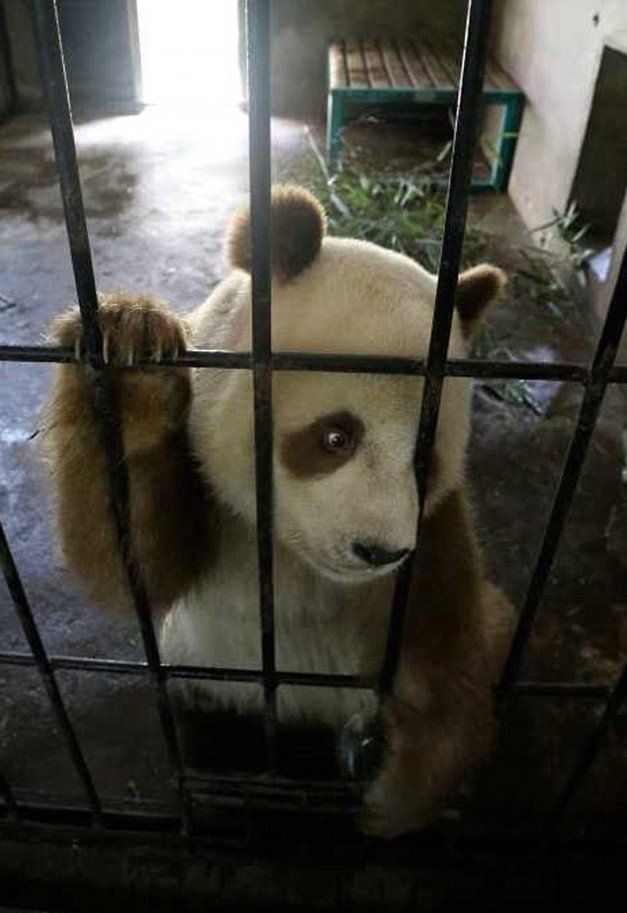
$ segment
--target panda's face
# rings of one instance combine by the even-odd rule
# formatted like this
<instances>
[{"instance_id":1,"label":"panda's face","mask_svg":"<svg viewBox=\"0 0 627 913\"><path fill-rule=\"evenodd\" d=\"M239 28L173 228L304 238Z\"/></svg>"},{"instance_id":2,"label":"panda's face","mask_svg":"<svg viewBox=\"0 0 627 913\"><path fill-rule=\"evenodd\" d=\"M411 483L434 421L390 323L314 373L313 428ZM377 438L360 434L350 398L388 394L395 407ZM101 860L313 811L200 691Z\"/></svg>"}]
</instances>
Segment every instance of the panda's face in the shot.
<instances>
[{"instance_id":1,"label":"panda's face","mask_svg":"<svg viewBox=\"0 0 627 913\"><path fill-rule=\"evenodd\" d=\"M275 439L275 503L276 529L282 541L325 576L354 582L394 570L414 545L418 504L413 465L421 382L414 378L291 373L276 378L274 394Z\"/></svg>"},{"instance_id":2,"label":"panda's face","mask_svg":"<svg viewBox=\"0 0 627 913\"><path fill-rule=\"evenodd\" d=\"M355 583L394 570L415 543L418 502L413 462L423 384L422 378L393 375L276 371L273 376L273 415L275 535L281 542L326 577ZM327 238L316 260L296 278L276 283L273 292L273 349L287 351L424 357L428 348L436 280L409 259L369 244ZM191 427L195 450L218 497L236 512L255 522L253 390L250 371L200 371L196 375ZM458 378L445 381L425 508L427 514L446 492L461 484L469 420L469 388L466 380ZM196 326L196 345L247 350L250 346L250 279L241 272L211 298ZM455 316L449 355L466 355L460 324Z\"/></svg>"}]
</instances>

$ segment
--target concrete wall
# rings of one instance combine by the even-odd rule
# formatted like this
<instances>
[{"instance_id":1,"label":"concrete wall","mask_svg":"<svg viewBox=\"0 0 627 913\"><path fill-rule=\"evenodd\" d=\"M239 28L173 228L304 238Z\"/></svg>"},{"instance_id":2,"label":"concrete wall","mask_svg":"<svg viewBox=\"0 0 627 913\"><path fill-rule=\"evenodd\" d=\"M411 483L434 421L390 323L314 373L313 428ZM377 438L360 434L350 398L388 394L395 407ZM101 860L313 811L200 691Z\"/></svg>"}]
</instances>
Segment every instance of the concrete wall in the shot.
<instances>
[{"instance_id":1,"label":"concrete wall","mask_svg":"<svg viewBox=\"0 0 627 913\"><path fill-rule=\"evenodd\" d=\"M136 51L137 36L136 22L132 15L134 6L128 0L57 0L70 92L75 108L90 108L103 107L118 111L135 110L138 94L138 79ZM28 0L4 0L7 29L12 55L18 107L22 111L38 110L44 107Z\"/></svg>"},{"instance_id":2,"label":"concrete wall","mask_svg":"<svg viewBox=\"0 0 627 913\"><path fill-rule=\"evenodd\" d=\"M583 220L592 226L595 236L602 242L611 241L618 219L627 182L627 48L623 53L608 46L604 49L589 118L571 194L572 198L576 200Z\"/></svg>"},{"instance_id":3,"label":"concrete wall","mask_svg":"<svg viewBox=\"0 0 627 913\"><path fill-rule=\"evenodd\" d=\"M275 113L290 116L323 117L326 111L327 49L329 39L334 36L395 35L404 36L425 26L434 31L463 31L466 12L466 0L440 0L435 4L430 0L272 0L273 58L273 109ZM126 0L59 0L61 16L64 21L66 48L74 51L68 62L68 72L74 97L93 96L100 86L112 95L130 97L132 80L126 66L105 66L106 58L120 60L124 35L120 25L122 17L118 8L125 6ZM40 107L41 97L27 0L4 0L15 65L20 107L26 109ZM104 28L105 17L113 21L114 30ZM71 14L80 7L82 11L80 18ZM79 35L81 26L86 34Z\"/></svg>"},{"instance_id":4,"label":"concrete wall","mask_svg":"<svg viewBox=\"0 0 627 913\"><path fill-rule=\"evenodd\" d=\"M627 0L496 0L493 45L497 57L526 93L527 99L510 185L510 194L527 225L532 228L551 218L553 208L563 210L568 201L588 120L603 48L610 37L617 43L627 31Z\"/></svg>"},{"instance_id":5,"label":"concrete wall","mask_svg":"<svg viewBox=\"0 0 627 913\"><path fill-rule=\"evenodd\" d=\"M403 36L416 32L426 24L430 30L462 31L465 22L466 0L440 0L436 4L430 0L273 0L272 9L273 49L273 107L276 114L321 117L325 114L327 78L326 66L328 40L333 37L357 37L365 35L389 34Z\"/></svg>"},{"instance_id":6,"label":"concrete wall","mask_svg":"<svg viewBox=\"0 0 627 913\"><path fill-rule=\"evenodd\" d=\"M33 34L29 5L25 0L4 0L4 5L8 35L11 47L14 77L16 86L18 107L22 111L39 109L42 105L42 98L39 75L35 53Z\"/></svg>"}]
</instances>

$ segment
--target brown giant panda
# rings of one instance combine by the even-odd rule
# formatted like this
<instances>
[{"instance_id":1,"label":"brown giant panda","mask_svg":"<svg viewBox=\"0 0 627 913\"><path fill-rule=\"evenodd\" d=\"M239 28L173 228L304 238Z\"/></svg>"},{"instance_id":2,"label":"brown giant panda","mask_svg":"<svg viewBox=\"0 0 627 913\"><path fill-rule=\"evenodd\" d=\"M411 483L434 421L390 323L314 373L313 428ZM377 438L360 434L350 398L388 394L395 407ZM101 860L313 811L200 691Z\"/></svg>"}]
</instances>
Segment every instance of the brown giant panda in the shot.
<instances>
[{"instance_id":1,"label":"brown giant panda","mask_svg":"<svg viewBox=\"0 0 627 913\"><path fill-rule=\"evenodd\" d=\"M491 690L501 666L511 626L511 609L503 595L486 579L465 489L464 466L470 418L470 384L465 378L445 381L420 541L414 554L418 502L413 463L423 379L409 376L289 371L273 375L276 654L278 670L361 674L375 679L382 660L396 569L406 560L416 560L400 659L391 696L384 707L386 749L378 773L366 790L361 819L364 831L390 837L422 826L489 750L493 727ZM163 662L255 669L261 667L256 544L252 375L248 370L143 367L114 373L130 482L132 544L145 576L158 627ZM272 347L277 351L423 357L428 349L437 279L407 257L363 241L325 237L325 218L319 203L302 187L275 187L272 206ZM111 496L87 368L59 366L49 407L49 444L61 541L68 561L95 600L114 607L130 605L112 519ZM139 355L160 359L191 347L247 352L251 350L251 292L248 213L236 214L225 238L229 275L186 322L149 297L119 293L101 296L100 320L107 362L132 366ZM279 723L322 725L337 733L357 713L371 712L371 692L281 686L278 693ZM464 358L475 323L505 281L500 270L486 264L460 274L449 355ZM201 700L207 708L254 715L260 711L259 688L248 685L220 687L204 683L189 686L189 700ZM81 348L81 323L74 311L57 318L51 333L54 343Z\"/></svg>"}]
</instances>

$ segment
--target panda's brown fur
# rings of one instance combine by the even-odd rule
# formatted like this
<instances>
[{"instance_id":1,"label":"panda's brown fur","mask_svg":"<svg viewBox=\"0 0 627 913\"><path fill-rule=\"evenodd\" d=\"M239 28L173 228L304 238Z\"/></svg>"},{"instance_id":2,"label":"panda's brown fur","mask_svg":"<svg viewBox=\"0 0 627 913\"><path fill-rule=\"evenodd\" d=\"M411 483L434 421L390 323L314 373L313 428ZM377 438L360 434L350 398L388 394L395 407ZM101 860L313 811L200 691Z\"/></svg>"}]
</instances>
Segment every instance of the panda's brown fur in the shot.
<instances>
[{"instance_id":1,"label":"panda's brown fur","mask_svg":"<svg viewBox=\"0 0 627 913\"><path fill-rule=\"evenodd\" d=\"M313 195L304 188L293 185L277 185L272 189L270 217L270 255L272 271L275 277L284 280L295 277L312 262L318 254L326 228L326 218L323 208ZM251 247L250 214L248 205L244 205L231 218L225 238L224 249L227 268L251 271Z\"/></svg>"},{"instance_id":2,"label":"panda's brown fur","mask_svg":"<svg viewBox=\"0 0 627 913\"><path fill-rule=\"evenodd\" d=\"M493 732L491 688L499 673L511 627L511 608L500 591L487 581L463 484L446 493L425 521L418 549L394 691L385 708L389 746L380 775L366 793L362 822L365 831L391 837L421 825L489 750ZM162 612L197 585L213 562L212 546L219 517L213 494L192 455L186 428L192 391L189 370L145 367L116 370L116 364L132 365L138 356L162 357L183 349L189 338L187 325L160 303L146 297L119 293L101 298L100 319L122 427L130 485L132 550L144 573L154 609ZM68 561L95 600L114 608L131 606L125 575L120 561L113 520L111 491L94 402L93 379L87 367L58 366L47 413L47 446L50 459L61 542ZM325 227L319 207L305 192L275 191L272 225L300 240L297 247L273 241L273 267L278 280L293 279L316 259ZM469 334L489 300L503 284L502 274L495 267L483 266L460 276L458 303L463 330ZM249 267L247 215L239 213L226 241L232 266ZM81 348L81 332L79 315L71 311L54 321L50 340L59 345ZM381 638L383 629L372 632L371 637Z\"/></svg>"},{"instance_id":3,"label":"panda's brown fur","mask_svg":"<svg viewBox=\"0 0 627 913\"><path fill-rule=\"evenodd\" d=\"M146 368L118 371L112 366L132 364L141 355L160 353L165 357L185 348L186 325L158 303L146 297L119 293L100 296L99 321L108 356L112 389L118 405L129 478L132 547L145 578L152 607L157 612L170 605L206 567L211 558L211 494L201 479L189 449L186 428L191 393L189 369ZM125 572L121 563L114 520L112 496L90 369L61 364L56 369L55 381L44 419L44 449L50 454L60 542L69 564L81 579L89 596L113 610L132 609ZM80 350L83 330L77 309L56 318L50 329L50 342Z\"/></svg>"}]
</instances>

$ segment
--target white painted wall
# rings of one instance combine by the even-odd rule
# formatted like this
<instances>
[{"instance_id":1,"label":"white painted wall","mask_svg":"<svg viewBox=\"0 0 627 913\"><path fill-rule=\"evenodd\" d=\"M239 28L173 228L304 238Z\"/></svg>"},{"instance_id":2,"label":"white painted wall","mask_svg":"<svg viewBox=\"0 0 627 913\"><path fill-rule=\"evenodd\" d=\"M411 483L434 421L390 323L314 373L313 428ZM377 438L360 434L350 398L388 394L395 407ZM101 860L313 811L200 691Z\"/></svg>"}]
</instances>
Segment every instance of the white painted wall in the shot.
<instances>
[{"instance_id":1,"label":"white painted wall","mask_svg":"<svg viewBox=\"0 0 627 913\"><path fill-rule=\"evenodd\" d=\"M527 99L509 189L510 194L528 227L537 226L551 218L553 208L563 210L567 203L586 126L603 47L606 42L627 46L627 0L497 0L492 46L496 57L525 92Z\"/></svg>"}]
</instances>

